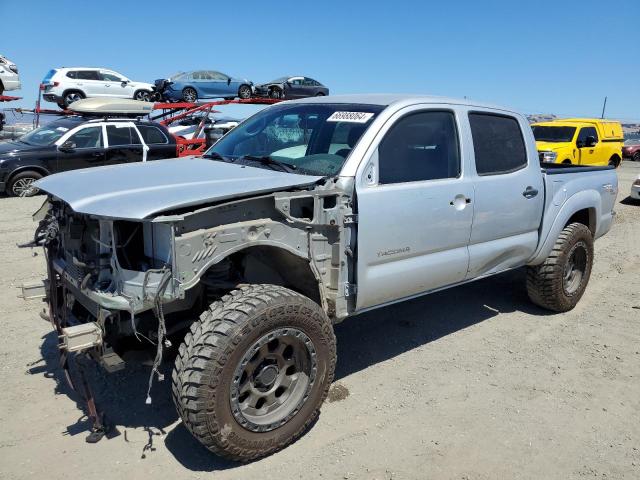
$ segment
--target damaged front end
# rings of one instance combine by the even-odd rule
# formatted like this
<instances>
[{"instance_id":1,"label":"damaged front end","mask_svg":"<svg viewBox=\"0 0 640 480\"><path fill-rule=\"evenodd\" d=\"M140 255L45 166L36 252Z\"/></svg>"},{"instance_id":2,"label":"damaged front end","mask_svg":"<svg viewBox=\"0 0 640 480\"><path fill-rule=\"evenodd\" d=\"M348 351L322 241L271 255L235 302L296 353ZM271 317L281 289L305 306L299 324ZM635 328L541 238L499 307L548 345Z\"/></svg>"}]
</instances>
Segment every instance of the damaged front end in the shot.
<instances>
[{"instance_id":1,"label":"damaged front end","mask_svg":"<svg viewBox=\"0 0 640 480\"><path fill-rule=\"evenodd\" d=\"M124 366L123 355L134 350L156 349L156 353L149 383L149 392L154 373L158 373L163 346L170 346L167 335L185 326L187 320L171 317L168 329L166 316L177 310L187 315L193 305L194 298L188 295L176 300L176 286L172 275L174 259L172 250L173 226L168 224L105 219L74 212L66 203L51 197L33 217L39 222L32 246L43 246L47 266L46 299L49 309L48 316L58 335L62 366L72 388L84 396L94 425L87 441L96 442L108 431L103 415L98 411L83 373L81 362L77 362L82 382L79 389L69 372L69 360L79 354L95 359L108 371L116 371ZM172 303L168 309L164 303Z\"/></svg>"},{"instance_id":2,"label":"damaged front end","mask_svg":"<svg viewBox=\"0 0 640 480\"><path fill-rule=\"evenodd\" d=\"M117 369L122 363L119 353L125 350L121 340L131 337L148 339L149 343L156 343L151 326L163 303L175 300L175 285L172 278L173 255L171 250L173 229L170 225L102 219L76 213L63 202L50 200L36 233L36 243L43 246L46 254L48 271L48 300L51 320L61 337L62 348L71 351L89 350L109 370Z\"/></svg>"}]
</instances>

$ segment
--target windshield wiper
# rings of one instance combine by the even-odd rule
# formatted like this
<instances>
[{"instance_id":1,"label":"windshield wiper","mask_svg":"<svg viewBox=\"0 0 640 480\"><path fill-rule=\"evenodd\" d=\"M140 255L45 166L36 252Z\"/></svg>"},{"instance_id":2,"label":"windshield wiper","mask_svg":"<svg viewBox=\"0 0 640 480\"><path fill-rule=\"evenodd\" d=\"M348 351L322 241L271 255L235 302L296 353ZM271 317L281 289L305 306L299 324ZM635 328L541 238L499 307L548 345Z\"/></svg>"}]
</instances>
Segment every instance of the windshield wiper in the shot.
<instances>
[{"instance_id":1,"label":"windshield wiper","mask_svg":"<svg viewBox=\"0 0 640 480\"><path fill-rule=\"evenodd\" d=\"M229 158L231 157L226 157L216 152L210 152L212 153L203 155L203 158L205 158L217 160L221 160L227 162L233 162L236 160Z\"/></svg>"},{"instance_id":2,"label":"windshield wiper","mask_svg":"<svg viewBox=\"0 0 640 480\"><path fill-rule=\"evenodd\" d=\"M261 156L245 155L241 157L240 156L240 160L245 160L256 161L266 166L272 166L279 167L281 171L289 173L297 169L296 165L276 160L269 156Z\"/></svg>"}]
</instances>

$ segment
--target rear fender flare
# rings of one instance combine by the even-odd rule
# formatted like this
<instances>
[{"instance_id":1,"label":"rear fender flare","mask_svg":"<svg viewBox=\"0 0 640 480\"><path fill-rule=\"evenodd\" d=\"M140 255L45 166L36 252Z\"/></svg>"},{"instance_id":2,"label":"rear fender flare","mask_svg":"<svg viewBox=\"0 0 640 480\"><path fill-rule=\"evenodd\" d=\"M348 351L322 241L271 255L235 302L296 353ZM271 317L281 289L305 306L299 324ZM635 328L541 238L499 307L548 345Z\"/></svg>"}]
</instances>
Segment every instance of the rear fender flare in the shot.
<instances>
[{"instance_id":1,"label":"rear fender flare","mask_svg":"<svg viewBox=\"0 0 640 480\"><path fill-rule=\"evenodd\" d=\"M542 263L550 254L557 239L571 217L578 211L588 209L593 211L594 215L594 238L600 236L602 204L600 194L595 190L584 190L573 195L566 200L559 209L550 228L545 229L545 221L544 217L541 229L541 238L539 242L537 250L529 261L527 265L536 265ZM546 215L554 215L554 206L552 202Z\"/></svg>"}]
</instances>

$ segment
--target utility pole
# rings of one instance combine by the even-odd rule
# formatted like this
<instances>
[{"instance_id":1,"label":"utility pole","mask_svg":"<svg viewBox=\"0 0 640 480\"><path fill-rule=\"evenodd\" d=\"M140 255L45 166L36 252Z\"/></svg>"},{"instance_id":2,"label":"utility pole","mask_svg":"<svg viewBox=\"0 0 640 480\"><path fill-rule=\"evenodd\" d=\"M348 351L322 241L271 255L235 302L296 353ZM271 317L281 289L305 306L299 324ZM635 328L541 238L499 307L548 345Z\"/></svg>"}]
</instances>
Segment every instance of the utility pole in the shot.
<instances>
[{"instance_id":1,"label":"utility pole","mask_svg":"<svg viewBox=\"0 0 640 480\"><path fill-rule=\"evenodd\" d=\"M607 96L605 96L603 105L601 118L604 119L605 112L607 100Z\"/></svg>"}]
</instances>

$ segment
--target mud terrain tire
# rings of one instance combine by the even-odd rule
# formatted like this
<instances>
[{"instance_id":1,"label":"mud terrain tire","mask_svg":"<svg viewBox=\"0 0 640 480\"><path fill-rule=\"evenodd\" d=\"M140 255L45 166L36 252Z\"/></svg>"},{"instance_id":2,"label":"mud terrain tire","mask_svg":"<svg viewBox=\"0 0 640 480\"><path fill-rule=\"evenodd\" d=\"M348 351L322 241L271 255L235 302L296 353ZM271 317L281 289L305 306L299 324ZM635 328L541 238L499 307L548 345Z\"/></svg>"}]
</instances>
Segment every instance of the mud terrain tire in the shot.
<instances>
[{"instance_id":1,"label":"mud terrain tire","mask_svg":"<svg viewBox=\"0 0 640 480\"><path fill-rule=\"evenodd\" d=\"M557 239L552 251L544 262L540 265L527 267L527 289L529 297L533 303L543 308L558 312L565 312L573 309L583 294L589 280L593 263L593 237L590 230L585 225L578 223L572 223L564 228Z\"/></svg>"},{"instance_id":2,"label":"mud terrain tire","mask_svg":"<svg viewBox=\"0 0 640 480\"><path fill-rule=\"evenodd\" d=\"M336 341L331 322L320 307L310 299L284 287L272 285L247 285L238 288L211 305L191 327L179 349L172 376L172 392L175 405L186 427L203 445L216 454L235 461L250 461L280 450L300 437L318 416L320 407L326 397L333 378L336 360ZM277 383L281 377L296 385L269 404L283 384ZM254 395L264 395L263 410L275 409L263 415L257 401L251 408ZM283 367L280 363L290 345L294 345ZM247 408L251 409L256 417L244 412ZM243 392L242 385L251 393Z\"/></svg>"}]
</instances>

